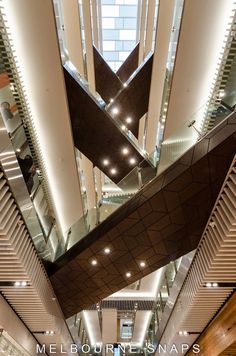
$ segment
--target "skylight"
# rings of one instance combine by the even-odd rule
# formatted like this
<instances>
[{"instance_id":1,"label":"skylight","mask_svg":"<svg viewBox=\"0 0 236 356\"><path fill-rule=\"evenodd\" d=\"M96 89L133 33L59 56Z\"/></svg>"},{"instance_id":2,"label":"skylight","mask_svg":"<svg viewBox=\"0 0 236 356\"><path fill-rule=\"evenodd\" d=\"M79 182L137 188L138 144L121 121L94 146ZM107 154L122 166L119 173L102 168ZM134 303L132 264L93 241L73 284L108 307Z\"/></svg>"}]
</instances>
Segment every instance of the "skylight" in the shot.
<instances>
[{"instance_id":1,"label":"skylight","mask_svg":"<svg viewBox=\"0 0 236 356\"><path fill-rule=\"evenodd\" d=\"M136 45L138 36L137 32L138 12L138 0L101 0L102 10L102 35L103 39L102 46L103 57L114 71L117 71L122 64Z\"/></svg>"}]
</instances>

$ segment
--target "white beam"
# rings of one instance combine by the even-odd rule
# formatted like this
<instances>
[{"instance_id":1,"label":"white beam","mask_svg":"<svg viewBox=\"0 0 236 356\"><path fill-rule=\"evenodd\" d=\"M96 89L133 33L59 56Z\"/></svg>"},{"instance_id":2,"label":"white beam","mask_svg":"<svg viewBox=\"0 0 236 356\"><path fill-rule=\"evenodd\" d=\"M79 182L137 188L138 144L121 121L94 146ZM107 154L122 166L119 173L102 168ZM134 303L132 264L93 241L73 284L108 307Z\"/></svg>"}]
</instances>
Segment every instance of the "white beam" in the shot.
<instances>
[{"instance_id":1,"label":"white beam","mask_svg":"<svg viewBox=\"0 0 236 356\"><path fill-rule=\"evenodd\" d=\"M96 202L96 197L95 186L93 170L93 165L92 163L87 157L82 154L82 166L84 177L84 181L86 190L87 202L87 206L88 210L95 209L93 208L97 205Z\"/></svg>"},{"instance_id":2,"label":"white beam","mask_svg":"<svg viewBox=\"0 0 236 356\"><path fill-rule=\"evenodd\" d=\"M90 1L86 0L82 0L83 19L84 23L85 44L86 52L86 59L87 73L87 77L89 85L91 92L95 93L95 77L94 68L93 47L92 31L91 18L91 14Z\"/></svg>"},{"instance_id":3,"label":"white beam","mask_svg":"<svg viewBox=\"0 0 236 356\"><path fill-rule=\"evenodd\" d=\"M78 0L61 0L63 16L64 25L66 41L67 48L70 60L77 69L82 76L84 76L84 70L83 49L82 44L81 27L81 23L80 18Z\"/></svg>"},{"instance_id":4,"label":"white beam","mask_svg":"<svg viewBox=\"0 0 236 356\"><path fill-rule=\"evenodd\" d=\"M144 58L144 51L145 33L146 26L147 10L147 0L140 0L142 1L141 8L140 28L139 43L139 53L138 64L139 66L142 62Z\"/></svg>"},{"instance_id":5,"label":"white beam","mask_svg":"<svg viewBox=\"0 0 236 356\"><path fill-rule=\"evenodd\" d=\"M98 24L98 19L97 4L97 0L92 0L91 3L92 7L92 11L93 31L93 39L94 45L98 48L99 39Z\"/></svg>"},{"instance_id":6,"label":"white beam","mask_svg":"<svg viewBox=\"0 0 236 356\"><path fill-rule=\"evenodd\" d=\"M175 0L160 0L159 4L157 24L154 55L153 58L153 62L151 82L149 101L148 112L147 127L146 146L147 153L151 153L155 150L156 143L158 122L159 120L161 110L162 98L164 87L169 44L173 20L174 8L175 4Z\"/></svg>"},{"instance_id":7,"label":"white beam","mask_svg":"<svg viewBox=\"0 0 236 356\"><path fill-rule=\"evenodd\" d=\"M117 310L115 309L103 309L102 312L102 339L103 345L108 344L112 344L117 342Z\"/></svg>"},{"instance_id":8,"label":"white beam","mask_svg":"<svg viewBox=\"0 0 236 356\"><path fill-rule=\"evenodd\" d=\"M152 49L153 34L155 10L156 2L156 0L148 0L147 20L146 29L145 47L144 54L144 59L147 55Z\"/></svg>"}]
</instances>

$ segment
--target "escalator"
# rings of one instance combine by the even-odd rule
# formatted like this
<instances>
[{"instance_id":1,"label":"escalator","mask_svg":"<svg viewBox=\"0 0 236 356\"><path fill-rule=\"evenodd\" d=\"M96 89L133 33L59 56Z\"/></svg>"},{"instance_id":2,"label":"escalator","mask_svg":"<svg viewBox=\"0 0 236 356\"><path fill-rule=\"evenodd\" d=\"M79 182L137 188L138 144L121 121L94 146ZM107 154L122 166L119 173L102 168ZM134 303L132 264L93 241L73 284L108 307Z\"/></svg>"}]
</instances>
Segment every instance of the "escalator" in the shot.
<instances>
[{"instance_id":1,"label":"escalator","mask_svg":"<svg viewBox=\"0 0 236 356\"><path fill-rule=\"evenodd\" d=\"M137 141L127 130L123 131L121 123L117 119L113 119L105 109L105 103L92 95L89 89L85 84L76 71L69 63L64 65L64 74L71 120L74 143L75 147L81 152L97 167L117 185L134 167L140 164L144 167L149 168L155 175L155 170L148 156L139 146Z\"/></svg>"},{"instance_id":2,"label":"escalator","mask_svg":"<svg viewBox=\"0 0 236 356\"><path fill-rule=\"evenodd\" d=\"M198 244L236 151L236 113L232 113L217 126L189 149L165 170L160 173L137 193L85 237L79 241L62 256L48 267L48 273L56 295L66 318L101 300L163 266L196 248ZM110 255L104 254L104 249L109 247ZM159 160L162 161L162 152Z\"/></svg>"}]
</instances>

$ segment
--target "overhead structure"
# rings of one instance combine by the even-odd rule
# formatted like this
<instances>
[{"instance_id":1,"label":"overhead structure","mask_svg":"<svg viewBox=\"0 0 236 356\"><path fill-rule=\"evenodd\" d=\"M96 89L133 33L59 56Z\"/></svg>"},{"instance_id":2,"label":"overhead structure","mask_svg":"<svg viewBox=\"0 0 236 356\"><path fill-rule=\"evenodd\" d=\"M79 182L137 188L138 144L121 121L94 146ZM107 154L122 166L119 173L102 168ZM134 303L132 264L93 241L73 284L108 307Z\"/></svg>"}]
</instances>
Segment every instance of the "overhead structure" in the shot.
<instances>
[{"instance_id":1,"label":"overhead structure","mask_svg":"<svg viewBox=\"0 0 236 356\"><path fill-rule=\"evenodd\" d=\"M52 265L49 269L50 278L64 313L68 317L87 307L89 304L93 304L131 283L184 254L196 248L230 165L235 153L235 114L232 115L195 145L166 170L154 179L107 220L102 223L76 244ZM113 252L107 256L102 250L108 246ZM146 268L140 268L139 263L143 259L146 263ZM72 280L68 282L67 275L71 276ZM220 163L221 170L217 169Z\"/></svg>"}]
</instances>

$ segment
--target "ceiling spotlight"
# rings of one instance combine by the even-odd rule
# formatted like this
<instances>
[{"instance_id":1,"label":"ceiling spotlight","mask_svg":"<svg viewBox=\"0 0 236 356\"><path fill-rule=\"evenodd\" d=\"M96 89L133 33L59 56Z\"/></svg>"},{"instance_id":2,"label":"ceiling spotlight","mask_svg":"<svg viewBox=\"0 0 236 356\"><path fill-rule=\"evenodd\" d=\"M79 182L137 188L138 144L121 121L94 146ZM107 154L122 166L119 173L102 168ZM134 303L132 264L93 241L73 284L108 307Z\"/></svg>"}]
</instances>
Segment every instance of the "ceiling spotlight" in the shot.
<instances>
[{"instance_id":1,"label":"ceiling spotlight","mask_svg":"<svg viewBox=\"0 0 236 356\"><path fill-rule=\"evenodd\" d=\"M111 252L110 248L105 248L104 250L105 254L109 254Z\"/></svg>"},{"instance_id":2,"label":"ceiling spotlight","mask_svg":"<svg viewBox=\"0 0 236 356\"><path fill-rule=\"evenodd\" d=\"M14 286L18 287L19 285L20 287L21 283L22 282L18 281L14 283Z\"/></svg>"},{"instance_id":3,"label":"ceiling spotlight","mask_svg":"<svg viewBox=\"0 0 236 356\"><path fill-rule=\"evenodd\" d=\"M56 333L54 331L50 331L49 330L45 331L46 336L47 335L52 335Z\"/></svg>"},{"instance_id":4,"label":"ceiling spotlight","mask_svg":"<svg viewBox=\"0 0 236 356\"><path fill-rule=\"evenodd\" d=\"M147 264L143 261L141 262L140 263L140 267L145 267L146 265Z\"/></svg>"},{"instance_id":5,"label":"ceiling spotlight","mask_svg":"<svg viewBox=\"0 0 236 356\"><path fill-rule=\"evenodd\" d=\"M127 272L126 275L127 278L130 278L131 276L131 272Z\"/></svg>"},{"instance_id":6,"label":"ceiling spotlight","mask_svg":"<svg viewBox=\"0 0 236 356\"><path fill-rule=\"evenodd\" d=\"M112 168L110 171L111 174L114 175L118 172L117 171L115 168Z\"/></svg>"},{"instance_id":7,"label":"ceiling spotlight","mask_svg":"<svg viewBox=\"0 0 236 356\"><path fill-rule=\"evenodd\" d=\"M181 336L185 335L183 336L186 336L190 334L186 331L180 331L177 333Z\"/></svg>"},{"instance_id":8,"label":"ceiling spotlight","mask_svg":"<svg viewBox=\"0 0 236 356\"><path fill-rule=\"evenodd\" d=\"M215 283L215 282L211 285L214 287L218 287L218 283Z\"/></svg>"},{"instance_id":9,"label":"ceiling spotlight","mask_svg":"<svg viewBox=\"0 0 236 356\"><path fill-rule=\"evenodd\" d=\"M112 97L110 100L110 103L113 103L114 101L114 99Z\"/></svg>"},{"instance_id":10,"label":"ceiling spotlight","mask_svg":"<svg viewBox=\"0 0 236 356\"><path fill-rule=\"evenodd\" d=\"M225 96L225 92L224 91L220 91L219 94L219 98L221 98Z\"/></svg>"},{"instance_id":11,"label":"ceiling spotlight","mask_svg":"<svg viewBox=\"0 0 236 356\"><path fill-rule=\"evenodd\" d=\"M208 282L207 284L206 282L206 287L209 288L210 288L212 287L212 283Z\"/></svg>"},{"instance_id":12,"label":"ceiling spotlight","mask_svg":"<svg viewBox=\"0 0 236 356\"><path fill-rule=\"evenodd\" d=\"M112 113L115 115L119 113L119 111L117 107L115 107L112 109Z\"/></svg>"},{"instance_id":13,"label":"ceiling spotlight","mask_svg":"<svg viewBox=\"0 0 236 356\"><path fill-rule=\"evenodd\" d=\"M16 152L21 152L21 150L22 149L18 148L17 147Z\"/></svg>"},{"instance_id":14,"label":"ceiling spotlight","mask_svg":"<svg viewBox=\"0 0 236 356\"><path fill-rule=\"evenodd\" d=\"M132 121L131 117L127 117L126 120L126 121L129 125Z\"/></svg>"},{"instance_id":15,"label":"ceiling spotlight","mask_svg":"<svg viewBox=\"0 0 236 356\"><path fill-rule=\"evenodd\" d=\"M91 263L93 266L97 265L97 260L95 259L94 258L91 262Z\"/></svg>"},{"instance_id":16,"label":"ceiling spotlight","mask_svg":"<svg viewBox=\"0 0 236 356\"><path fill-rule=\"evenodd\" d=\"M122 151L123 154L126 155L130 152L129 151L128 148L123 148Z\"/></svg>"},{"instance_id":17,"label":"ceiling spotlight","mask_svg":"<svg viewBox=\"0 0 236 356\"><path fill-rule=\"evenodd\" d=\"M136 163L136 159L135 158L131 158L129 161L129 163L133 165L134 164Z\"/></svg>"},{"instance_id":18,"label":"ceiling spotlight","mask_svg":"<svg viewBox=\"0 0 236 356\"><path fill-rule=\"evenodd\" d=\"M127 83L124 83L123 86L126 87L127 87Z\"/></svg>"},{"instance_id":19,"label":"ceiling spotlight","mask_svg":"<svg viewBox=\"0 0 236 356\"><path fill-rule=\"evenodd\" d=\"M122 125L121 128L124 132L126 130L126 126L124 125Z\"/></svg>"},{"instance_id":20,"label":"ceiling spotlight","mask_svg":"<svg viewBox=\"0 0 236 356\"><path fill-rule=\"evenodd\" d=\"M25 287L26 285L27 287L27 282L26 281L22 281L21 284L21 286Z\"/></svg>"},{"instance_id":21,"label":"ceiling spotlight","mask_svg":"<svg viewBox=\"0 0 236 356\"><path fill-rule=\"evenodd\" d=\"M109 160L108 159L104 159L103 161L103 165L106 166L110 165L109 164Z\"/></svg>"},{"instance_id":22,"label":"ceiling spotlight","mask_svg":"<svg viewBox=\"0 0 236 356\"><path fill-rule=\"evenodd\" d=\"M167 108L166 107L162 110L165 112L167 112Z\"/></svg>"}]
</instances>

